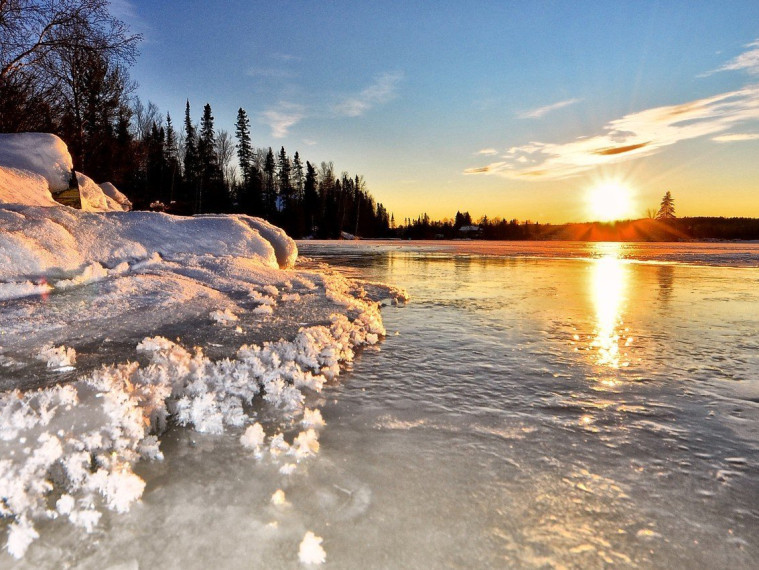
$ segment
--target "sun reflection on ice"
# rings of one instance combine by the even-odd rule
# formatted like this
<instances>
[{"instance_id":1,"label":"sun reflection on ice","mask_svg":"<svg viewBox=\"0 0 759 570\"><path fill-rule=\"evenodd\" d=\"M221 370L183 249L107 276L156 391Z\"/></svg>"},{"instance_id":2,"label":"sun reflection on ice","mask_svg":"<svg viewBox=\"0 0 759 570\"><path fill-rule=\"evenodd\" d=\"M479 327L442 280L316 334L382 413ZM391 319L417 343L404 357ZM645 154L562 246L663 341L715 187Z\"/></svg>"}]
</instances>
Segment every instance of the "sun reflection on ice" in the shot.
<instances>
[{"instance_id":1,"label":"sun reflection on ice","mask_svg":"<svg viewBox=\"0 0 759 570\"><path fill-rule=\"evenodd\" d=\"M623 328L622 314L626 300L629 272L627 265L619 256L620 245L607 243L597 245L602 257L595 260L591 276L591 293L596 315L596 323L595 336L591 345L594 349L594 359L596 364L616 369L629 365L625 358L626 354L620 351L621 347L628 347L633 343L633 337L628 335L629 331Z\"/></svg>"}]
</instances>

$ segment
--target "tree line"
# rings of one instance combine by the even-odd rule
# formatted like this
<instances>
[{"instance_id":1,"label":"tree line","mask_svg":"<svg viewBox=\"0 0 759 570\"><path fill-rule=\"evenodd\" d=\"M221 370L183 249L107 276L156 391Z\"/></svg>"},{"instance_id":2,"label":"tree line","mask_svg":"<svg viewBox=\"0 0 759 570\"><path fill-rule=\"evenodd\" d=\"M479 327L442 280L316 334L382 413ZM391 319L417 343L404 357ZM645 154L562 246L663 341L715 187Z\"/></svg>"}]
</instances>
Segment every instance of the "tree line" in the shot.
<instances>
[{"instance_id":1,"label":"tree line","mask_svg":"<svg viewBox=\"0 0 759 570\"><path fill-rule=\"evenodd\" d=\"M151 209L183 215L207 213L241 213L264 217L296 237L310 236L332 238L348 233L369 237L387 237L393 218L371 195L362 176L336 172L333 162L310 163L297 152L290 156L282 146L277 152L270 147L254 148L247 113L240 107L233 137L228 131L216 129L210 103L203 107L199 122L193 121L189 100L186 105L183 126L178 129L168 111L164 116L153 102L144 103L134 96L136 85L127 72L136 59L140 34L131 34L125 24L108 12L108 0L0 0L0 132L51 132L61 137L68 146L76 169L99 181L110 181L129 197L136 209Z\"/></svg>"}]
</instances>

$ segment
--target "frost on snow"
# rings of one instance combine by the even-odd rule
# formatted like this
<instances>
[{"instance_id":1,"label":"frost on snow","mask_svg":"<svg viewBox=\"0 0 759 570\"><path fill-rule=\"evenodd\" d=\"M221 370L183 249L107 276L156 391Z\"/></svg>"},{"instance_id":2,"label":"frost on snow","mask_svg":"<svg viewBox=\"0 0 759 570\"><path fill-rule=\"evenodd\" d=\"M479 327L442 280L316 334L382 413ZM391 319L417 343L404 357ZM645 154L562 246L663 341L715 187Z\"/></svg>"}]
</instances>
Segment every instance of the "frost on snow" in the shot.
<instances>
[{"instance_id":1,"label":"frost on snow","mask_svg":"<svg viewBox=\"0 0 759 570\"><path fill-rule=\"evenodd\" d=\"M235 359L210 360L198 347L191 351L163 337L146 337L136 348L149 359L145 367L136 362L103 367L71 384L22 393L18 391L6 392L0 399L0 493L0 515L12 520L7 548L13 556L20 557L37 536L33 522L38 519L62 517L90 532L97 525L101 507L124 513L143 493L144 483L131 469L140 458L161 459L157 437L167 428L169 421L207 433L222 433L227 429L248 426L239 440L242 446L259 454L268 439L260 423L251 423L250 406L257 397L283 412L302 411L304 429L289 443L281 432L269 438L268 446L271 457L291 456L299 461L319 452L318 433L312 428L324 425L320 411L304 408L302 388L320 391L325 381L339 373L339 363L353 359L355 346L374 341L374 337L384 333L376 305L363 303L363 309L352 321L342 314L333 314L330 324L302 328L293 340L241 346ZM75 362L75 351L62 346L45 348L39 353L52 367ZM57 491L62 493L52 509L47 499ZM285 464L280 471L290 475L295 464Z\"/></svg>"},{"instance_id":2,"label":"frost on snow","mask_svg":"<svg viewBox=\"0 0 759 570\"><path fill-rule=\"evenodd\" d=\"M299 559L302 564L323 564L326 560L326 553L321 545L323 539L317 536L309 530L304 536L299 548Z\"/></svg>"}]
</instances>

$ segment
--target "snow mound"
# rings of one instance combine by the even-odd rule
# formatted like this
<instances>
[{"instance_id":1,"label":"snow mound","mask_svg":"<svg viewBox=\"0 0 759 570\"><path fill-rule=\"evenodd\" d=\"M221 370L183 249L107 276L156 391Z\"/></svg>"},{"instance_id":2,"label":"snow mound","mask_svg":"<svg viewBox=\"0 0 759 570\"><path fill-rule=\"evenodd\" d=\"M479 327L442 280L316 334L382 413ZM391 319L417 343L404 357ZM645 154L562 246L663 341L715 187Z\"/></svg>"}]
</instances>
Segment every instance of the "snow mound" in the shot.
<instances>
[{"instance_id":1,"label":"snow mound","mask_svg":"<svg viewBox=\"0 0 759 570\"><path fill-rule=\"evenodd\" d=\"M81 173L76 172L77 179L81 201L82 211L96 212L119 211L124 211L122 204L112 198L105 193L100 185L96 184L92 179Z\"/></svg>"},{"instance_id":2,"label":"snow mound","mask_svg":"<svg viewBox=\"0 0 759 570\"><path fill-rule=\"evenodd\" d=\"M130 211L132 208L132 202L110 182L104 182L99 185L104 194L119 204L123 211Z\"/></svg>"},{"instance_id":3,"label":"snow mound","mask_svg":"<svg viewBox=\"0 0 759 570\"><path fill-rule=\"evenodd\" d=\"M19 296L24 290L32 291L43 279L50 283L59 280L69 281L89 271L92 275L81 277L85 281L104 276L103 271L122 273L131 265L155 258L156 253L165 260L181 261L189 256L232 256L250 259L265 267L274 268L292 266L297 256L297 246L283 231L262 220L240 216L205 216L186 218L151 212L121 212L89 213L67 208L49 208L9 205L0 205L0 225L4 230L0 235L0 283L7 286L7 298ZM95 271L93 264L100 264L102 271Z\"/></svg>"},{"instance_id":4,"label":"snow mound","mask_svg":"<svg viewBox=\"0 0 759 570\"><path fill-rule=\"evenodd\" d=\"M25 170L4 166L0 166L0 203L13 203L47 207L60 205L53 198L50 192L47 180L41 175Z\"/></svg>"},{"instance_id":5,"label":"snow mound","mask_svg":"<svg viewBox=\"0 0 759 570\"><path fill-rule=\"evenodd\" d=\"M73 167L73 162L66 145L60 138L55 135L46 133L16 133L14 134L0 134L0 166L4 166L27 171L43 176L47 181L50 191L55 192L68 189Z\"/></svg>"}]
</instances>

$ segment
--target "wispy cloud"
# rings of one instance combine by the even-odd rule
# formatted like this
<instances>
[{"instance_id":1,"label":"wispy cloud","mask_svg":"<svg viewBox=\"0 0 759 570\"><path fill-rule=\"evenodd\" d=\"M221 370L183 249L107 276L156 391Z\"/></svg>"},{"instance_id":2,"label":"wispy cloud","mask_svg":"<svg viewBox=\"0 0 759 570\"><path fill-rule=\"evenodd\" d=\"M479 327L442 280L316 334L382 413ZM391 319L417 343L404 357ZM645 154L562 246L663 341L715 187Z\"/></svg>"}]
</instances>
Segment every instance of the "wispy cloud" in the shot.
<instances>
[{"instance_id":1,"label":"wispy cloud","mask_svg":"<svg viewBox=\"0 0 759 570\"><path fill-rule=\"evenodd\" d=\"M759 75L759 40L756 40L744 46L747 50L722 66L703 75L709 75L723 71L737 71L744 70L752 75Z\"/></svg>"},{"instance_id":2,"label":"wispy cloud","mask_svg":"<svg viewBox=\"0 0 759 570\"><path fill-rule=\"evenodd\" d=\"M354 117L362 115L374 107L388 102L396 97L399 84L403 77L402 73L394 72L387 72L376 77L374 83L364 89L358 94L346 97L334 105L333 109L337 114L352 117Z\"/></svg>"},{"instance_id":3,"label":"wispy cloud","mask_svg":"<svg viewBox=\"0 0 759 570\"><path fill-rule=\"evenodd\" d=\"M722 135L711 138L713 141L721 143L738 142L748 141L759 140L759 133L731 133L729 134Z\"/></svg>"},{"instance_id":4,"label":"wispy cloud","mask_svg":"<svg viewBox=\"0 0 759 570\"><path fill-rule=\"evenodd\" d=\"M153 31L151 27L146 21L138 12L136 5L131 0L110 0L108 7L110 14L129 25L132 32L144 34Z\"/></svg>"},{"instance_id":5,"label":"wispy cloud","mask_svg":"<svg viewBox=\"0 0 759 570\"><path fill-rule=\"evenodd\" d=\"M246 70L245 74L252 77L259 77L273 79L291 79L296 77L296 73L290 70L277 67L272 67L268 68L264 67L252 67Z\"/></svg>"},{"instance_id":6,"label":"wispy cloud","mask_svg":"<svg viewBox=\"0 0 759 570\"><path fill-rule=\"evenodd\" d=\"M489 156L498 154L498 151L494 148L486 148L478 151L476 154L481 155Z\"/></svg>"},{"instance_id":7,"label":"wispy cloud","mask_svg":"<svg viewBox=\"0 0 759 570\"><path fill-rule=\"evenodd\" d=\"M268 109L261 113L260 117L262 122L270 126L273 138L281 138L287 136L290 128L297 124L306 116L305 109L302 105L288 102L280 102L274 107Z\"/></svg>"},{"instance_id":8,"label":"wispy cloud","mask_svg":"<svg viewBox=\"0 0 759 570\"><path fill-rule=\"evenodd\" d=\"M578 98L572 98L530 110L520 113L517 117L524 119L535 119L540 118L552 112L577 103L582 100Z\"/></svg>"},{"instance_id":9,"label":"wispy cloud","mask_svg":"<svg viewBox=\"0 0 759 570\"><path fill-rule=\"evenodd\" d=\"M751 85L741 89L677 105L657 107L630 114L608 123L599 135L583 137L564 143L552 143L534 142L508 149L498 162L465 170L465 174L498 174L509 178L541 180L556 179L572 176L604 164L629 160L652 154L681 141L722 133L736 126L759 119L759 85Z\"/></svg>"}]
</instances>

